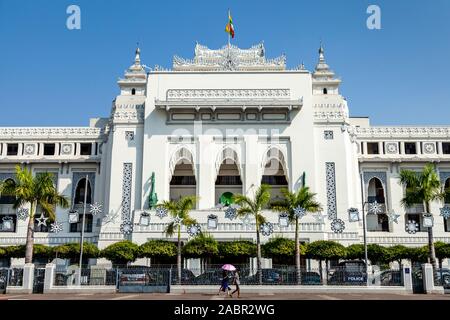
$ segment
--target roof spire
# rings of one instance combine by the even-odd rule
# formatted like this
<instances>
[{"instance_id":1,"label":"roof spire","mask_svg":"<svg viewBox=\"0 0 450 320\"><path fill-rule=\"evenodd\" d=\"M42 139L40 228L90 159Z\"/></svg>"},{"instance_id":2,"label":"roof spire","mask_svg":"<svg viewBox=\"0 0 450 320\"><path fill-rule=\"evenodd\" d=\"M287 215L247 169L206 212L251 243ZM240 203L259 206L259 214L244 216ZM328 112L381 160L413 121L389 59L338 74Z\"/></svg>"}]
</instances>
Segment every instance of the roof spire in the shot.
<instances>
[{"instance_id":1,"label":"roof spire","mask_svg":"<svg viewBox=\"0 0 450 320\"><path fill-rule=\"evenodd\" d=\"M320 47L318 53L319 51L319 61L325 61L324 54L324 50L323 45L321 40L320 42Z\"/></svg>"},{"instance_id":2,"label":"roof spire","mask_svg":"<svg viewBox=\"0 0 450 320\"><path fill-rule=\"evenodd\" d=\"M137 42L137 47L135 51L135 65L140 65L140 53L139 42Z\"/></svg>"}]
</instances>

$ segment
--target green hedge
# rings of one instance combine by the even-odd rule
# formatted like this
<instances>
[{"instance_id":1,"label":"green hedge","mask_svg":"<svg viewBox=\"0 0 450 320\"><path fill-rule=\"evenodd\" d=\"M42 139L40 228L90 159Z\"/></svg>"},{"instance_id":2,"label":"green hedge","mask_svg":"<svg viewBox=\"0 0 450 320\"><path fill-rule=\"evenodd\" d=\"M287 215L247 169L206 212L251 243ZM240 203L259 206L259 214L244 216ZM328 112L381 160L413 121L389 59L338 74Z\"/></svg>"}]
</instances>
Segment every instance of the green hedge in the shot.
<instances>
[{"instance_id":1,"label":"green hedge","mask_svg":"<svg viewBox=\"0 0 450 320\"><path fill-rule=\"evenodd\" d=\"M60 245L53 248L54 256L60 258L66 259L79 260L80 252L80 243L68 243L66 244ZM100 251L97 246L91 243L85 242L83 244L83 258L98 258Z\"/></svg>"},{"instance_id":2,"label":"green hedge","mask_svg":"<svg viewBox=\"0 0 450 320\"><path fill-rule=\"evenodd\" d=\"M171 242L166 240L151 240L139 246L139 257L151 258L153 263L175 263L174 259L177 255L177 246L175 242Z\"/></svg>"},{"instance_id":3,"label":"green hedge","mask_svg":"<svg viewBox=\"0 0 450 320\"><path fill-rule=\"evenodd\" d=\"M341 259L346 258L346 248L341 244L333 241L319 240L308 244L306 248L306 256L313 259L320 260Z\"/></svg>"},{"instance_id":4,"label":"green hedge","mask_svg":"<svg viewBox=\"0 0 450 320\"><path fill-rule=\"evenodd\" d=\"M182 251L183 256L187 258L213 258L219 254L219 244L211 235L202 233L200 235L194 238L189 241L183 246Z\"/></svg>"},{"instance_id":5,"label":"green hedge","mask_svg":"<svg viewBox=\"0 0 450 320\"><path fill-rule=\"evenodd\" d=\"M133 262L139 257L140 253L140 249L138 245L128 240L125 240L112 244L101 251L100 256L110 260L113 264L118 265L124 265L129 262Z\"/></svg>"}]
</instances>

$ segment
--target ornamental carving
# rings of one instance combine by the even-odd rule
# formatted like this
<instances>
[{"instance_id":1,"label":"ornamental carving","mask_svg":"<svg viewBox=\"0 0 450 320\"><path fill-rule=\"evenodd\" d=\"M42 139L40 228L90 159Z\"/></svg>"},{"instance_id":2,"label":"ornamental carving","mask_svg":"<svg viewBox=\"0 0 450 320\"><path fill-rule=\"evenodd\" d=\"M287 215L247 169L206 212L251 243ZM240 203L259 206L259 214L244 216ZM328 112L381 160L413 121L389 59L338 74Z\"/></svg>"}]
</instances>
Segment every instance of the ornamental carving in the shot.
<instances>
[{"instance_id":1,"label":"ornamental carving","mask_svg":"<svg viewBox=\"0 0 450 320\"><path fill-rule=\"evenodd\" d=\"M286 57L283 55L273 59L266 59L264 45L261 43L248 49L241 49L233 45L226 45L219 49L213 50L200 44L196 44L194 58L192 59L185 59L178 56L174 56L173 61L173 71L221 71L244 70L262 70L266 71L273 70L285 70L286 66Z\"/></svg>"},{"instance_id":2,"label":"ornamental carving","mask_svg":"<svg viewBox=\"0 0 450 320\"><path fill-rule=\"evenodd\" d=\"M169 89L167 92L167 100L188 99L222 99L220 100L229 99L290 99L290 89Z\"/></svg>"},{"instance_id":3,"label":"ornamental carving","mask_svg":"<svg viewBox=\"0 0 450 320\"><path fill-rule=\"evenodd\" d=\"M386 153L389 154L397 154L398 152L398 144L394 142L390 142L385 144L386 149Z\"/></svg>"},{"instance_id":4,"label":"ornamental carving","mask_svg":"<svg viewBox=\"0 0 450 320\"><path fill-rule=\"evenodd\" d=\"M61 150L61 154L64 155L71 155L72 153L72 144L62 144Z\"/></svg>"},{"instance_id":5,"label":"ornamental carving","mask_svg":"<svg viewBox=\"0 0 450 320\"><path fill-rule=\"evenodd\" d=\"M335 168L335 163L333 162L326 162L326 184L327 206L327 213L329 220L333 220L337 218L337 214L336 191Z\"/></svg>"},{"instance_id":6,"label":"ornamental carving","mask_svg":"<svg viewBox=\"0 0 450 320\"><path fill-rule=\"evenodd\" d=\"M423 142L423 149L425 154L434 154L436 149L436 147L434 143L429 142L425 142L424 144Z\"/></svg>"},{"instance_id":7,"label":"ornamental carving","mask_svg":"<svg viewBox=\"0 0 450 320\"><path fill-rule=\"evenodd\" d=\"M25 155L33 155L35 154L36 146L35 144L25 144L24 151L25 151Z\"/></svg>"},{"instance_id":8,"label":"ornamental carving","mask_svg":"<svg viewBox=\"0 0 450 320\"><path fill-rule=\"evenodd\" d=\"M385 136L394 137L415 137L419 136L430 137L450 137L450 127L359 127L355 129L358 136L378 137L387 137Z\"/></svg>"},{"instance_id":9,"label":"ornamental carving","mask_svg":"<svg viewBox=\"0 0 450 320\"><path fill-rule=\"evenodd\" d=\"M83 138L87 137L92 138L100 138L103 133L103 130L99 128L83 127L59 127L25 128L9 128L0 128L0 138L27 138L31 137L33 138L37 137L46 138L52 137L65 138L81 137Z\"/></svg>"},{"instance_id":10,"label":"ornamental carving","mask_svg":"<svg viewBox=\"0 0 450 320\"><path fill-rule=\"evenodd\" d=\"M123 225L126 226L130 225L131 217L131 200L132 178L132 163L123 163L123 172L122 195L122 217Z\"/></svg>"}]
</instances>

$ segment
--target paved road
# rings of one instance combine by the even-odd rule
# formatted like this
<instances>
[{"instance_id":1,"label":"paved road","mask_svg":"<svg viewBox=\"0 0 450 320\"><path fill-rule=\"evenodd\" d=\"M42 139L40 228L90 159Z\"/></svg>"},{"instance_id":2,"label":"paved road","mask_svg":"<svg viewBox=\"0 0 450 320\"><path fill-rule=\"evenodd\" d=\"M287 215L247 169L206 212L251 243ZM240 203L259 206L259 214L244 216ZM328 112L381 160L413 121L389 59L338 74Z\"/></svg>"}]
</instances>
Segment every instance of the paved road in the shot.
<instances>
[{"instance_id":1,"label":"paved road","mask_svg":"<svg viewBox=\"0 0 450 320\"><path fill-rule=\"evenodd\" d=\"M398 294L384 294L368 293L364 294L348 293L340 293L336 294L330 293L319 293L311 294L312 293L299 294L244 294L240 299L214 295L212 294L156 294L158 293L146 294L131 293L125 294L121 293L113 294L99 294L81 293L79 294L33 294L29 295L23 294L8 294L0 295L0 300L181 300L225 300L230 301L235 300L239 301L252 299L253 300L450 300L450 294L442 295Z\"/></svg>"}]
</instances>

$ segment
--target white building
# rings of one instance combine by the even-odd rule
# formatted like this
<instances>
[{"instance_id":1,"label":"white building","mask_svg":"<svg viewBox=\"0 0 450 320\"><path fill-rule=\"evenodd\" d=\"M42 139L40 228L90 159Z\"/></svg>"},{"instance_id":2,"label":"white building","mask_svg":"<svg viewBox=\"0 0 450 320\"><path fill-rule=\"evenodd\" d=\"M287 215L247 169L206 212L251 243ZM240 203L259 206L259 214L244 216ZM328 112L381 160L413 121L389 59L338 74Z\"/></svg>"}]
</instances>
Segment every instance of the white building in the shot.
<instances>
[{"instance_id":1,"label":"white building","mask_svg":"<svg viewBox=\"0 0 450 320\"><path fill-rule=\"evenodd\" d=\"M148 72L140 60L140 52L137 48L134 63L118 82L120 93L113 102L110 118L91 119L89 127L41 128L0 128L0 180L14 179L14 166L20 164L36 172L49 171L54 173L58 190L71 199L71 210L83 211L85 176L89 176L87 204L102 204L102 212L96 215L87 214L85 238L102 248L114 242L129 239L139 244L154 238L165 238L163 231L170 217L157 217L155 209L149 209L149 198L152 191L152 181L159 201L178 198L183 195L193 194L199 196L197 207L192 213L202 228L219 240L254 239L254 222L250 219L227 219L224 210L218 206L221 196L227 192L251 195L262 182L271 184L273 198L279 197L282 186L296 191L304 181L315 192L324 208L322 215L307 215L301 219L301 240L307 242L322 239L336 240L344 244L362 243L363 232L362 221L351 221L348 210L356 207L362 213L361 176L363 181L364 201L379 202L381 212L367 215L368 242L385 245L402 244L411 246L426 245L427 238L421 213L425 210L420 206L406 210L399 204L404 192L397 175L402 168L419 170L429 161L436 165L442 182L448 185L450 176L450 127L372 127L368 118L350 118L346 99L339 92L340 81L326 63L322 46L319 51L319 62L312 73L301 66L293 70L286 69L284 56L267 60L262 43L247 49L226 46L216 51L197 44L193 60L174 57L171 71L156 67ZM10 198L2 197L0 201L0 246L25 243L27 221L11 207ZM55 245L80 240L81 222L69 224L69 209L57 208L57 221L62 227L61 232L51 232L51 226L36 226L35 243ZM435 241L450 242L450 222L439 215L442 203L433 203ZM277 235L294 238L293 226L281 227L278 213L267 211L266 215L274 228L272 235L263 237L263 241ZM407 221L418 221L417 233L406 232ZM392 211L399 215L397 223L388 218L386 214ZM217 216L216 227L207 224L211 215ZM150 223L143 223L140 217L150 213ZM188 239L189 235L183 227L182 239Z\"/></svg>"}]
</instances>

